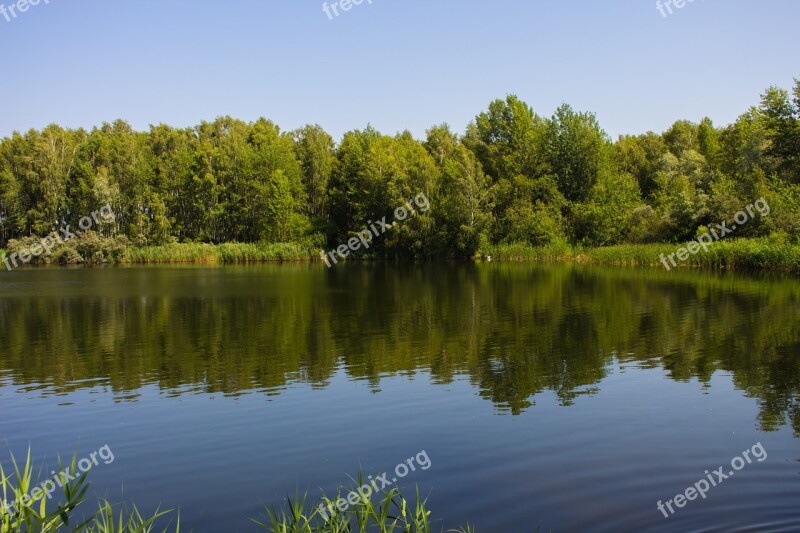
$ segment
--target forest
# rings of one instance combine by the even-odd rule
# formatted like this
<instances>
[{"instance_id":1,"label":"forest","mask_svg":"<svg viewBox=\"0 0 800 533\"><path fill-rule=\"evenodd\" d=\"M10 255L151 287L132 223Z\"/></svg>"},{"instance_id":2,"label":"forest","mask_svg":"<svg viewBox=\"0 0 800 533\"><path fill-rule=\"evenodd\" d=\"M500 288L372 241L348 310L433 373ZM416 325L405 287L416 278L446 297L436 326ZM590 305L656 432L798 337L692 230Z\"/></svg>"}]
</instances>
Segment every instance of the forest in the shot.
<instances>
[{"instance_id":1,"label":"forest","mask_svg":"<svg viewBox=\"0 0 800 533\"><path fill-rule=\"evenodd\" d=\"M116 216L86 233L119 249L195 243L294 244L314 251L347 241L369 221L391 213L395 207L423 191L433 207L410 218L374 244L369 252L382 257L471 257L501 245L596 247L687 242L763 196L771 208L769 217L757 217L728 239L760 239L783 246L796 245L800 234L800 79L791 90L772 87L732 124L720 128L707 117L696 123L679 119L666 132L621 136L614 141L605 133L593 112L578 112L565 103L547 118L513 95L493 101L459 134L445 124L430 127L423 141L406 132L385 136L371 127L347 132L339 142L316 124L288 132L264 117L250 124L227 116L183 130L160 124L140 133L122 119L91 129L66 129L55 124L0 140L0 248L15 249L27 238L46 235L108 205Z\"/></svg>"}]
</instances>

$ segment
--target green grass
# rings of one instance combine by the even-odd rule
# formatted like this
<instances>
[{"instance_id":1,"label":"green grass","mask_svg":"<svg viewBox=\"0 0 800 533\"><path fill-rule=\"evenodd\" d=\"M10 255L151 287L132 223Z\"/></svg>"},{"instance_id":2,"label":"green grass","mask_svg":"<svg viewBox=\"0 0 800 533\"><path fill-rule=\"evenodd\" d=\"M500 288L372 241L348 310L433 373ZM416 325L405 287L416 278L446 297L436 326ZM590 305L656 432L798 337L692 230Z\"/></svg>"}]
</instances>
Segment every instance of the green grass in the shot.
<instances>
[{"instance_id":1,"label":"green grass","mask_svg":"<svg viewBox=\"0 0 800 533\"><path fill-rule=\"evenodd\" d=\"M546 247L535 247L524 244L500 245L488 247L483 254L499 261L542 261L573 262L608 265L657 266L664 268L661 259L662 253L666 258L687 244L661 244L643 244L621 245L598 248L571 247L563 244ZM800 245L788 244L776 239L731 239L712 243L707 252L702 250L695 254L690 254L686 261L675 260L679 268L734 269L754 269L796 273L800 273Z\"/></svg>"},{"instance_id":2,"label":"green grass","mask_svg":"<svg viewBox=\"0 0 800 533\"><path fill-rule=\"evenodd\" d=\"M77 510L87 501L86 494L89 488L88 472L77 472L77 455L73 455L71 462L65 468L59 459L59 473L66 470L74 480L62 479L61 496L51 501L45 493L37 488L41 484L34 477L34 470L29 449L24 463L18 463L15 457L11 456L13 472L6 472L0 464L0 533L45 533L68 532L103 533L151 533L157 520L171 512L158 512L151 517L144 518L135 506L130 512L124 506L116 510L107 500L99 500L97 510L86 517L76 518ZM27 497L27 505L11 506L16 502L21 502ZM179 519L174 532L179 533L180 525ZM7 502L11 505L7 508L3 502Z\"/></svg>"},{"instance_id":3,"label":"green grass","mask_svg":"<svg viewBox=\"0 0 800 533\"><path fill-rule=\"evenodd\" d=\"M560 242L538 247L525 243L518 243L489 245L482 252L478 253L476 257L490 257L494 260L505 261L563 261L575 259L575 248L564 242Z\"/></svg>"},{"instance_id":4,"label":"green grass","mask_svg":"<svg viewBox=\"0 0 800 533\"><path fill-rule=\"evenodd\" d=\"M319 249L298 243L226 243L217 245L198 243L175 243L159 246L139 247L127 246L118 262L125 264L167 264L190 263L201 264L267 262L320 262ZM577 247L561 242L539 247L524 243L488 245L477 254L476 258L491 256L494 261L571 262L623 266L663 266L660 257L675 253L687 243L630 244L596 248ZM686 261L675 260L680 268L733 269L748 269L800 273L800 245L787 243L784 239L774 237L758 239L729 239L712 243L707 251L701 251L688 257Z\"/></svg>"},{"instance_id":5,"label":"green grass","mask_svg":"<svg viewBox=\"0 0 800 533\"><path fill-rule=\"evenodd\" d=\"M154 263L222 263L272 262L295 261L310 261L318 258L319 252L308 248L298 243L278 243L270 244L254 243L250 244L238 243L226 243L217 245L197 243L176 243L161 246L139 247L130 247L125 250L121 262L143 264Z\"/></svg>"},{"instance_id":6,"label":"green grass","mask_svg":"<svg viewBox=\"0 0 800 533\"><path fill-rule=\"evenodd\" d=\"M94 511L87 516L88 473L78 473L76 454L66 469L74 479L63 484L61 497L54 498L53 505L44 492L35 490L40 483L34 477L34 471L29 448L25 462L20 465L12 455L13 472L6 473L0 464L0 533L48 533L65 532L98 533L153 533L156 529L156 523L169 516L173 511L157 511L151 516L143 516L136 507L114 506L105 499L98 500ZM350 492L340 488L333 499L323 497L316 507L307 505L307 496L288 498L283 508L277 509L266 507L266 520L251 520L263 529L277 533L394 533L434 533L434 528L426 499L422 498L418 487L413 503L405 499L397 488L372 495L359 494L359 500L345 511L330 512L342 496ZM15 503L27 495L31 495L29 505L6 508L3 502ZM180 533L180 520L179 516L173 525L171 519L162 532L172 531ZM354 481L357 487L363 487L366 481L362 473ZM468 526L451 533L474 533L474 529ZM326 514L319 507L320 503L325 504ZM59 460L59 472L65 470ZM84 516L76 518L80 509Z\"/></svg>"},{"instance_id":7,"label":"green grass","mask_svg":"<svg viewBox=\"0 0 800 533\"><path fill-rule=\"evenodd\" d=\"M307 495L300 496L297 492L294 499L287 496L287 501L282 509L266 508L267 521L252 520L258 525L268 531L275 533L364 533L370 532L381 533L432 533L436 531L431 522L431 512L428 508L427 499L422 498L417 486L415 500L411 502L404 498L399 489L393 488L378 494L366 495L353 489L348 490L341 486L334 498L323 497L320 503L324 505L325 511L307 504ZM335 503L351 492L359 495L355 504L349 504L345 511L338 511ZM474 529L469 525L464 528L447 531L451 533L474 533ZM365 477L360 473L354 481L356 487L364 487Z\"/></svg>"}]
</instances>

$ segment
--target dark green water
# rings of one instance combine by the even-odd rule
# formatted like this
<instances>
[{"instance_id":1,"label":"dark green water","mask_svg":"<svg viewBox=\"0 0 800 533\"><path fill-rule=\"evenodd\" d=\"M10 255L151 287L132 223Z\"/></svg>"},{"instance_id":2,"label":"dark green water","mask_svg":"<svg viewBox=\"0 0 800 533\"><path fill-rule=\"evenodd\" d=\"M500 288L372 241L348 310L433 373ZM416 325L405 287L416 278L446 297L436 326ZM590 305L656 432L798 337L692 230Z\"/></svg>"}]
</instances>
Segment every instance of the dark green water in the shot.
<instances>
[{"instance_id":1,"label":"dark green water","mask_svg":"<svg viewBox=\"0 0 800 533\"><path fill-rule=\"evenodd\" d=\"M197 531L253 531L249 517L262 517L260 503L280 504L285 493L308 489L313 498L343 483L361 467L368 473L385 472L425 449L432 465L401 480L428 493L438 529L473 523L479 532L572 531L800 531L800 280L688 271L628 270L573 266L497 265L380 265L314 266L173 267L28 270L0 274L0 458L6 467L9 449L19 455L31 444L38 462L48 471L56 466L56 454L89 453L108 443L116 459L91 471L95 493L135 500L143 510L180 507L182 524ZM768 454L667 518L655 506L684 490L760 442Z\"/></svg>"}]
</instances>

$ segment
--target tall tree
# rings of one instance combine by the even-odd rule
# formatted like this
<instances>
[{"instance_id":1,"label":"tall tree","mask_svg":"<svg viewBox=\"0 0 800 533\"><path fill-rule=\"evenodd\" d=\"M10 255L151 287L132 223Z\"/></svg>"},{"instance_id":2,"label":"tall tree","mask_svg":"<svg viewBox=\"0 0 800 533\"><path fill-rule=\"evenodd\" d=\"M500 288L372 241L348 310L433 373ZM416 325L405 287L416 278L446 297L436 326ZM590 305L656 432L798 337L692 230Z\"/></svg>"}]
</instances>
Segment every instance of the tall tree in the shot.
<instances>
[{"instance_id":1,"label":"tall tree","mask_svg":"<svg viewBox=\"0 0 800 533\"><path fill-rule=\"evenodd\" d=\"M437 210L441 225L441 242L444 250L460 256L472 256L483 244L487 243L492 222L493 190L491 180L484 172L475 154L462 145L457 144L443 161L443 170L440 203Z\"/></svg>"},{"instance_id":2,"label":"tall tree","mask_svg":"<svg viewBox=\"0 0 800 533\"><path fill-rule=\"evenodd\" d=\"M551 173L555 176L561 192L571 202L584 201L602 173L613 172L612 148L606 134L600 127L594 114L575 112L569 105L565 104L558 108L548 124L546 140L546 154Z\"/></svg>"},{"instance_id":3,"label":"tall tree","mask_svg":"<svg viewBox=\"0 0 800 533\"><path fill-rule=\"evenodd\" d=\"M761 106L765 114L769 138L771 142L767 153L777 159L778 171L780 176L785 180L792 183L800 183L800 80L796 80L796 85L794 89L794 99L792 99L787 91L776 87L771 87L762 97Z\"/></svg>"},{"instance_id":4,"label":"tall tree","mask_svg":"<svg viewBox=\"0 0 800 533\"><path fill-rule=\"evenodd\" d=\"M662 135L669 151L675 156L680 157L683 152L689 150L698 150L699 129L697 124L684 120L678 120Z\"/></svg>"},{"instance_id":5,"label":"tall tree","mask_svg":"<svg viewBox=\"0 0 800 533\"><path fill-rule=\"evenodd\" d=\"M332 137L318 125L308 125L303 128L294 132L295 150L297 158L302 168L303 183L308 200L307 214L319 222L325 217L328 198L328 184L333 171L336 160L335 153L335 143Z\"/></svg>"},{"instance_id":6,"label":"tall tree","mask_svg":"<svg viewBox=\"0 0 800 533\"><path fill-rule=\"evenodd\" d=\"M505 100L496 100L491 103L487 112L482 113L476 117L475 126L476 143L468 144L477 154L487 173L496 181L502 178L510 179L519 174L534 178L542 174L545 163L544 148L544 137L547 131L546 121L534 113L533 109L514 95L508 95Z\"/></svg>"},{"instance_id":7,"label":"tall tree","mask_svg":"<svg viewBox=\"0 0 800 533\"><path fill-rule=\"evenodd\" d=\"M636 179L643 197L650 198L657 186L656 181L656 175L663 157L667 150L666 145L661 136L649 131L645 135L633 136L621 136L616 144L617 162L619 171L633 175Z\"/></svg>"},{"instance_id":8,"label":"tall tree","mask_svg":"<svg viewBox=\"0 0 800 533\"><path fill-rule=\"evenodd\" d=\"M714 126L710 118L705 117L701 122L698 128L698 150L705 158L711 169L715 171L719 170L720 143L718 130Z\"/></svg>"}]
</instances>

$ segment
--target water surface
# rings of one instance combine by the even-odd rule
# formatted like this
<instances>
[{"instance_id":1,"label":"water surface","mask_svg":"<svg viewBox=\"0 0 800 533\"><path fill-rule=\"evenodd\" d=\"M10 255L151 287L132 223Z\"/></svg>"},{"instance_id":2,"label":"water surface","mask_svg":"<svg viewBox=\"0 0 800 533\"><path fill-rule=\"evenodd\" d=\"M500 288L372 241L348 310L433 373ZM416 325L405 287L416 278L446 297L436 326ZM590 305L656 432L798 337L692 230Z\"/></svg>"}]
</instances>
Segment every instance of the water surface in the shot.
<instances>
[{"instance_id":1,"label":"water surface","mask_svg":"<svg viewBox=\"0 0 800 533\"><path fill-rule=\"evenodd\" d=\"M359 469L379 474L425 449L433 466L408 476L402 486L418 484L429 499L438 527L451 528L470 522L481 532L570 531L796 531L800 529L800 281L746 274L525 265L371 264L325 269L315 265L283 265L19 270L0 277L0 460L7 466L9 450L21 455L31 443L39 466L55 469L57 454L88 453L108 443L116 459L91 471L95 494L133 500L143 509L180 508L182 525L200 532L255 530L249 517L263 518L259 502L279 505L288 491L331 492ZM671 498L760 441L768 455L665 519L655 502Z\"/></svg>"}]
</instances>

